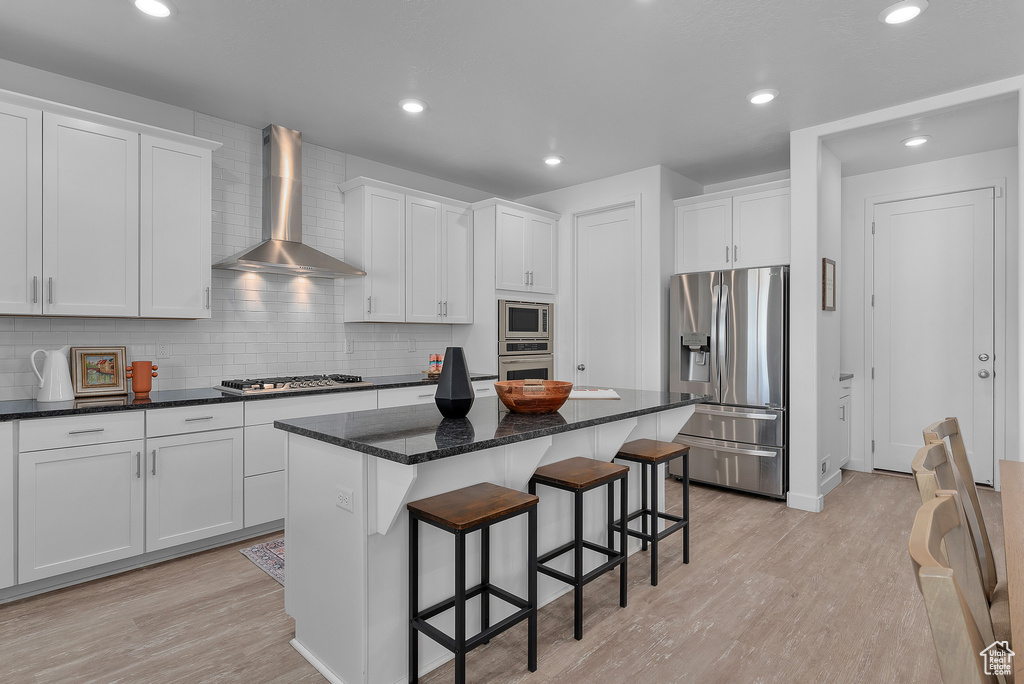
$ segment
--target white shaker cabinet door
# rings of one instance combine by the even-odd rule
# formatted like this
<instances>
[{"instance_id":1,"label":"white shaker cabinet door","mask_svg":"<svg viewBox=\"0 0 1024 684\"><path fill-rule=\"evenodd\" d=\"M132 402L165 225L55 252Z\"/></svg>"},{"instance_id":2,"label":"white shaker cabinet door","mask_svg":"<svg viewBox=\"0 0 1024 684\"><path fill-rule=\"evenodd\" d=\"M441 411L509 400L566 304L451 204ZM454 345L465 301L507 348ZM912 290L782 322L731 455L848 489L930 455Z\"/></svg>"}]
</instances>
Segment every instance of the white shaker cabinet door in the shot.
<instances>
[{"instance_id":1,"label":"white shaker cabinet door","mask_svg":"<svg viewBox=\"0 0 1024 684\"><path fill-rule=\"evenodd\" d=\"M528 279L530 291L553 294L556 287L556 246L555 221L546 217L534 216L527 216L529 228L529 250Z\"/></svg>"},{"instance_id":2,"label":"white shaker cabinet door","mask_svg":"<svg viewBox=\"0 0 1024 684\"><path fill-rule=\"evenodd\" d=\"M446 206L442 208L444 216L443 263L441 272L443 285L443 322L453 324L467 324L473 322L474 302L474 270L473 213L470 209Z\"/></svg>"},{"instance_id":3,"label":"white shaker cabinet door","mask_svg":"<svg viewBox=\"0 0 1024 684\"><path fill-rule=\"evenodd\" d=\"M406 201L406 256L408 267L406 274L406 313L405 318L406 322L429 323L442 322L442 303L443 297L441 285L442 265L442 205L436 201L407 196Z\"/></svg>"},{"instance_id":4,"label":"white shaker cabinet door","mask_svg":"<svg viewBox=\"0 0 1024 684\"><path fill-rule=\"evenodd\" d=\"M675 272L681 273L733 268L732 263L732 236L733 202L732 197L676 207L676 241Z\"/></svg>"},{"instance_id":5,"label":"white shaker cabinet door","mask_svg":"<svg viewBox=\"0 0 1024 684\"><path fill-rule=\"evenodd\" d=\"M745 268L764 266L785 265L790 263L790 188L780 188L774 190L734 196L733 201L733 268Z\"/></svg>"},{"instance_id":6,"label":"white shaker cabinet door","mask_svg":"<svg viewBox=\"0 0 1024 684\"><path fill-rule=\"evenodd\" d=\"M146 551L153 551L242 529L243 522L243 428L235 428L152 439L147 440L146 479Z\"/></svg>"},{"instance_id":7,"label":"white shaker cabinet door","mask_svg":"<svg viewBox=\"0 0 1024 684\"><path fill-rule=\"evenodd\" d=\"M200 319L211 317L211 219L211 151L142 134L141 141L140 213L140 316L147 317Z\"/></svg>"},{"instance_id":8,"label":"white shaker cabinet door","mask_svg":"<svg viewBox=\"0 0 1024 684\"><path fill-rule=\"evenodd\" d=\"M0 149L4 150L0 158L0 207L3 227L4 247L0 252L0 314L42 314L41 288L43 271L42 261L42 111L0 102Z\"/></svg>"},{"instance_id":9,"label":"white shaker cabinet door","mask_svg":"<svg viewBox=\"0 0 1024 684\"><path fill-rule=\"evenodd\" d=\"M496 240L495 287L499 289L523 291L528 291L528 261L527 250L529 226L526 214L500 206L497 207Z\"/></svg>"},{"instance_id":10,"label":"white shaker cabinet door","mask_svg":"<svg viewBox=\"0 0 1024 684\"><path fill-rule=\"evenodd\" d=\"M46 113L43 120L44 190L43 221L44 313L54 315L105 316L131 317L139 314L139 134L112 127Z\"/></svg>"},{"instance_id":11,"label":"white shaker cabinet door","mask_svg":"<svg viewBox=\"0 0 1024 684\"><path fill-rule=\"evenodd\" d=\"M18 582L24 583L138 555L144 551L144 443L141 439L122 442L28 452L19 454L18 555Z\"/></svg>"}]
</instances>

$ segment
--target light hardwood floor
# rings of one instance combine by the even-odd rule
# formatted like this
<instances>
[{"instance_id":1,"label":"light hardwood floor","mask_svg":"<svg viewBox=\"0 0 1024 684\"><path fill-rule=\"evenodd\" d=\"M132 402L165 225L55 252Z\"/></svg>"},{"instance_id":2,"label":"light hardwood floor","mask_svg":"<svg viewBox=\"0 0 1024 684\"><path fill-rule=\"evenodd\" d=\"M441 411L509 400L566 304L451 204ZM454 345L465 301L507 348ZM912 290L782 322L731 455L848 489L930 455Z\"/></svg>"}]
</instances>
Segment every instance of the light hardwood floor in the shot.
<instances>
[{"instance_id":1,"label":"light hardwood floor","mask_svg":"<svg viewBox=\"0 0 1024 684\"><path fill-rule=\"evenodd\" d=\"M758 497L692 486L691 564L682 565L680 535L663 542L660 586L650 587L648 555L636 554L630 560L629 607L619 609L617 574L600 577L586 589L584 641L573 641L571 594L541 609L538 673L525 670L525 622L468 655L467 677L473 682L661 682L900 683L941 681L925 613L910 567L906 541L919 499L911 478L845 472L843 484L828 495L823 514L804 513ZM297 683L326 681L288 645L294 626L283 610L283 589L237 551L254 540L0 607L0 680L3 684L264 682ZM1000 574L1004 573L999 495L985 489L981 495ZM450 664L423 679L430 684L453 681ZM669 479L669 500L678 502L680 486Z\"/></svg>"}]
</instances>

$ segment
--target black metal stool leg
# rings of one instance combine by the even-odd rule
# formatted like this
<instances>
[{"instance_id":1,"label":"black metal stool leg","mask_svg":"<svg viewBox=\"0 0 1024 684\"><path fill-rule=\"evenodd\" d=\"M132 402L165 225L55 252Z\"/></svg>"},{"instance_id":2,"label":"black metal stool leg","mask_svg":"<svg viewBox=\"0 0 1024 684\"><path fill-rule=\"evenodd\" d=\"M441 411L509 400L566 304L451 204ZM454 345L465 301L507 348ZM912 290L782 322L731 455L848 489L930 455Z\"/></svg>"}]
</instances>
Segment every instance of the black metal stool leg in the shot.
<instances>
[{"instance_id":1,"label":"black metal stool leg","mask_svg":"<svg viewBox=\"0 0 1024 684\"><path fill-rule=\"evenodd\" d=\"M574 531L575 535L574 556L574 578L575 582L574 593L574 636L575 640L581 640L583 635L583 512L583 491L575 491L574 496Z\"/></svg>"},{"instance_id":2,"label":"black metal stool leg","mask_svg":"<svg viewBox=\"0 0 1024 684\"><path fill-rule=\"evenodd\" d=\"M647 468L645 464L640 463L641 477L641 510L646 511L641 514L642 526L642 531L645 536L642 540L642 550L645 551L648 549L648 540L645 538L648 534L648 508L648 499Z\"/></svg>"},{"instance_id":3,"label":"black metal stool leg","mask_svg":"<svg viewBox=\"0 0 1024 684\"><path fill-rule=\"evenodd\" d=\"M528 619L528 670L534 673L537 669L537 634L538 630L537 607L537 506L532 506L528 513L528 599L531 609Z\"/></svg>"},{"instance_id":4,"label":"black metal stool leg","mask_svg":"<svg viewBox=\"0 0 1024 684\"><path fill-rule=\"evenodd\" d=\"M408 683L415 684L418 680L418 630L413 627L413 620L419 609L418 604L418 521L415 517L409 516L409 618L408 665L409 670Z\"/></svg>"},{"instance_id":5,"label":"black metal stool leg","mask_svg":"<svg viewBox=\"0 0 1024 684\"><path fill-rule=\"evenodd\" d=\"M650 464L651 471L650 484L652 533L651 544L651 582L652 586L657 586L658 582L658 536L660 524L658 498L658 464Z\"/></svg>"},{"instance_id":6,"label":"black metal stool leg","mask_svg":"<svg viewBox=\"0 0 1024 684\"><path fill-rule=\"evenodd\" d=\"M607 546L614 549L614 480L608 483L607 488Z\"/></svg>"},{"instance_id":7,"label":"black metal stool leg","mask_svg":"<svg viewBox=\"0 0 1024 684\"><path fill-rule=\"evenodd\" d=\"M456 545L455 562L455 632L454 639L456 647L455 660L455 684L465 684L465 667L466 653L465 649L466 637L466 573L465 568L466 546L466 537L462 531L456 531L455 536Z\"/></svg>"},{"instance_id":8,"label":"black metal stool leg","mask_svg":"<svg viewBox=\"0 0 1024 684\"><path fill-rule=\"evenodd\" d=\"M627 547L627 542L628 538L627 527L624 522L620 530L620 551L624 557L620 567L620 606L624 608L627 604L627 568L628 564ZM628 477L622 477L620 487L620 511L623 521L628 512ZM609 546L612 546L612 539L609 537ZM612 486L609 493L614 494L614 490Z\"/></svg>"},{"instance_id":9,"label":"black metal stool leg","mask_svg":"<svg viewBox=\"0 0 1024 684\"><path fill-rule=\"evenodd\" d=\"M480 583L485 586L489 584L489 550L490 546L489 531L489 527L484 526L481 530L481 578ZM483 630L487 629L490 625L489 616L490 596L490 592L485 588L480 596L481 602L480 606L481 628ZM489 639L483 643L489 643Z\"/></svg>"},{"instance_id":10,"label":"black metal stool leg","mask_svg":"<svg viewBox=\"0 0 1024 684\"><path fill-rule=\"evenodd\" d=\"M687 453L682 456L683 460L683 517L687 522L683 529L683 560L684 564L689 564L689 543L690 539L689 512L689 454Z\"/></svg>"}]
</instances>

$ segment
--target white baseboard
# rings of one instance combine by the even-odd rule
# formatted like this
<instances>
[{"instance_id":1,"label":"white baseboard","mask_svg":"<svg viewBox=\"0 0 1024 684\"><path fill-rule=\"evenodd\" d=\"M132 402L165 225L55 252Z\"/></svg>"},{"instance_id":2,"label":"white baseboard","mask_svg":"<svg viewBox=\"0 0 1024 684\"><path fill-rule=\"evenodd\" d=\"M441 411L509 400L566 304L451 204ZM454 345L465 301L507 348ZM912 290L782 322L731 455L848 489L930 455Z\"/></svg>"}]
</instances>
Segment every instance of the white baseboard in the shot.
<instances>
[{"instance_id":1,"label":"white baseboard","mask_svg":"<svg viewBox=\"0 0 1024 684\"><path fill-rule=\"evenodd\" d=\"M332 684L347 684L339 678L331 671L315 656L296 639L293 639L288 643L326 679Z\"/></svg>"},{"instance_id":2,"label":"white baseboard","mask_svg":"<svg viewBox=\"0 0 1024 684\"><path fill-rule=\"evenodd\" d=\"M830 492L842 482L842 469L837 470L823 481L821 485L822 498Z\"/></svg>"},{"instance_id":3,"label":"white baseboard","mask_svg":"<svg viewBox=\"0 0 1024 684\"><path fill-rule=\"evenodd\" d=\"M824 498L822 495L814 496L800 494L790 491L787 495L787 506L791 508L817 513L822 511Z\"/></svg>"}]
</instances>

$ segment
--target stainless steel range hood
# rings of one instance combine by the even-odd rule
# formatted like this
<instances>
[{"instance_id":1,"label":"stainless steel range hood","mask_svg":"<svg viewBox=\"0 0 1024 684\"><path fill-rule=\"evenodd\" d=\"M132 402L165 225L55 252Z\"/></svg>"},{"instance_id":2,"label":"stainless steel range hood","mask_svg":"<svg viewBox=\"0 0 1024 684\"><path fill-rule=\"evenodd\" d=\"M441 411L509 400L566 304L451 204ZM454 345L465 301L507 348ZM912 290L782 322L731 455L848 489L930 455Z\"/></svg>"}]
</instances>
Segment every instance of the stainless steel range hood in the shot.
<instances>
[{"instance_id":1,"label":"stainless steel range hood","mask_svg":"<svg viewBox=\"0 0 1024 684\"><path fill-rule=\"evenodd\" d=\"M263 241L212 266L216 268L256 272L331 278L366 276L365 272L302 243L302 191L301 132L270 124L263 131L263 154L262 217Z\"/></svg>"}]
</instances>

